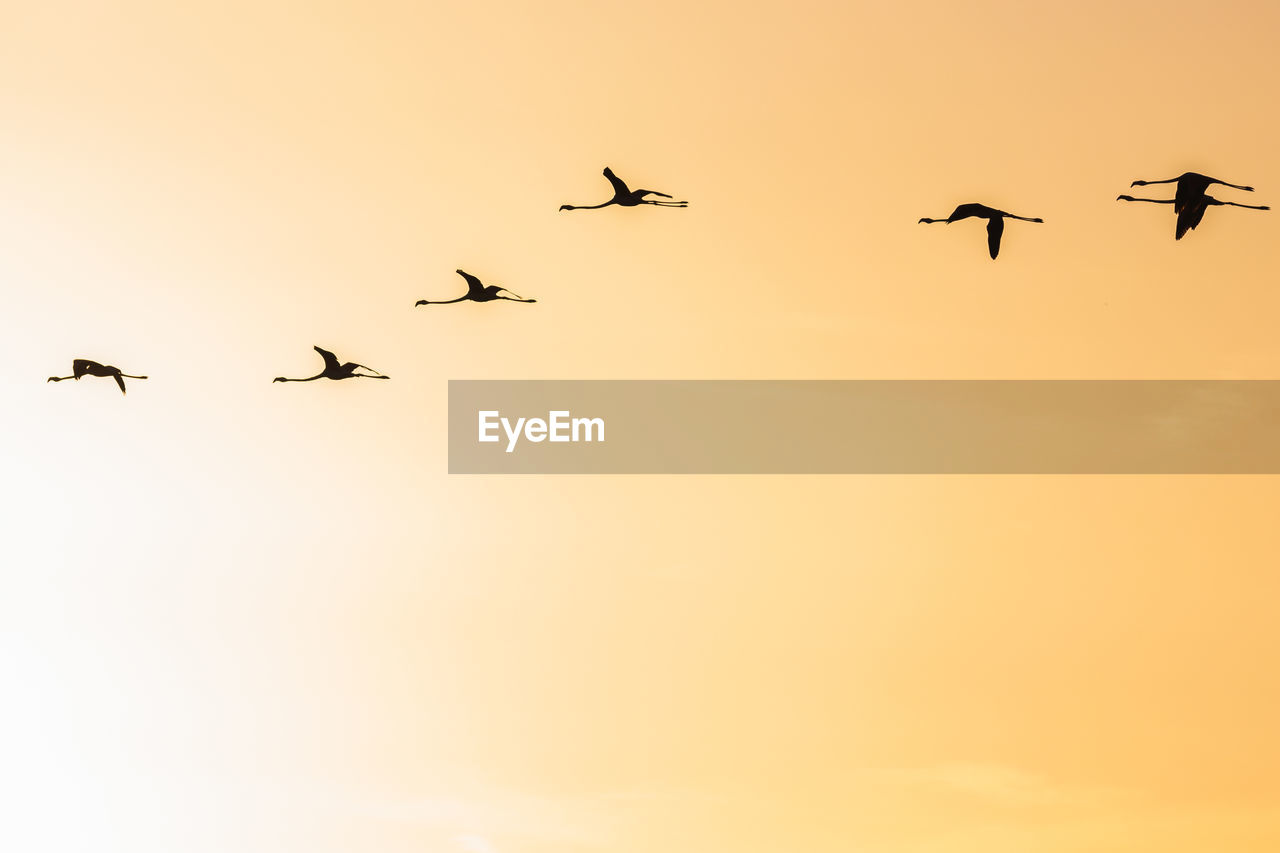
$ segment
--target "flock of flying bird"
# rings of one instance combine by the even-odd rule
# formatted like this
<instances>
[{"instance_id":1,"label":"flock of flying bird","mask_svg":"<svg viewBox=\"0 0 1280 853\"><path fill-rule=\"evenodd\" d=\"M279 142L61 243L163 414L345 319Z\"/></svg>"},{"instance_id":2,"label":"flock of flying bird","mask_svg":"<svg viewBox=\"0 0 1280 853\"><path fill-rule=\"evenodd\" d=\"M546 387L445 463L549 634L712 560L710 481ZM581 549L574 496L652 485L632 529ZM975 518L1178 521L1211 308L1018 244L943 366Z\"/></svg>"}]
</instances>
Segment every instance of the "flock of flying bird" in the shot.
<instances>
[{"instance_id":1,"label":"flock of flying bird","mask_svg":"<svg viewBox=\"0 0 1280 853\"><path fill-rule=\"evenodd\" d=\"M1250 205L1218 200L1206 194L1208 187L1214 184L1252 192L1254 187L1236 185L1194 172L1187 172L1175 178L1152 181L1134 180L1130 187L1176 182L1175 199L1160 199L1138 198L1122 194L1116 198L1122 201L1173 205L1176 218L1175 239L1181 240L1187 231L1197 228L1209 206L1233 206L1259 210L1270 210L1267 205ZM960 204L947 219L920 218L919 223L949 223L972 217L987 218L988 247L990 256L994 260L998 255L1006 217L1041 224L1044 219L1019 216L976 203Z\"/></svg>"},{"instance_id":2,"label":"flock of flying bird","mask_svg":"<svg viewBox=\"0 0 1280 853\"><path fill-rule=\"evenodd\" d=\"M1175 178L1152 181L1134 180L1130 186L1176 183L1175 197L1171 199L1138 198L1122 194L1116 200L1172 205L1176 218L1175 239L1179 239L1199 225L1209 206L1233 206L1257 210L1270 210L1269 206L1222 201L1207 195L1206 190L1213 184L1253 192L1253 187L1238 185L1193 172L1187 172ZM973 217L987 219L987 239L990 258L995 259L998 255L1006 218L1043 224L1042 218L1020 216L977 203L960 204L946 219L920 218L919 223L950 223ZM562 205L559 210L597 209L613 205L632 207L646 204L665 207L687 208L687 201L674 201L670 195L649 189L632 190L607 167L602 172L614 189L612 199L596 205ZM276 377L272 382L305 382L324 378L334 380L353 378L385 379L390 378L364 365L353 362L340 363L333 353L316 345L315 350L324 360L324 368L319 374L304 378ZM460 269L456 271L467 282L468 292L454 299L436 301L420 300L414 305L449 304L465 301L484 302L499 300L533 303L536 299L526 299L503 287L492 285L486 286L477 277ZM123 373L119 368L87 359L74 359L71 376L50 376L46 382L57 382L89 376L114 378L122 394L126 393L125 378L144 379L149 377ZM664 200L652 199L647 196L657 196Z\"/></svg>"}]
</instances>

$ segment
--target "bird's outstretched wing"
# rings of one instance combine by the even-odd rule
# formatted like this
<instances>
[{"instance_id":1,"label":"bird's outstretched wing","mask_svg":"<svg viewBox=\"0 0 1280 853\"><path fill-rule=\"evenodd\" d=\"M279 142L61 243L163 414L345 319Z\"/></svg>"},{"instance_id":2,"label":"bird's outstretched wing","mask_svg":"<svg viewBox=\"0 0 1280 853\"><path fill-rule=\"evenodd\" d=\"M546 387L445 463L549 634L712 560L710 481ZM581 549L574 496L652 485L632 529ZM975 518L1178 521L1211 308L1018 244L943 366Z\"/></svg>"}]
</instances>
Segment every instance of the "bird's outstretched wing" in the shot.
<instances>
[{"instance_id":1,"label":"bird's outstretched wing","mask_svg":"<svg viewBox=\"0 0 1280 853\"><path fill-rule=\"evenodd\" d=\"M1205 195L1197 198L1190 200L1177 216L1175 239L1181 239L1188 231L1196 228L1200 223L1208 205Z\"/></svg>"},{"instance_id":2,"label":"bird's outstretched wing","mask_svg":"<svg viewBox=\"0 0 1280 853\"><path fill-rule=\"evenodd\" d=\"M455 271L467 281L468 289L468 296L474 296L483 292L484 288L483 283L476 277L460 269Z\"/></svg>"},{"instance_id":3,"label":"bird's outstretched wing","mask_svg":"<svg viewBox=\"0 0 1280 853\"><path fill-rule=\"evenodd\" d=\"M124 380L120 373L114 374L114 378L123 395L126 393L126 389Z\"/></svg>"},{"instance_id":4,"label":"bird's outstretched wing","mask_svg":"<svg viewBox=\"0 0 1280 853\"><path fill-rule=\"evenodd\" d=\"M605 167L603 174L609 181L618 195L626 195L630 193L630 190L626 183L617 177L609 167Z\"/></svg>"},{"instance_id":5,"label":"bird's outstretched wing","mask_svg":"<svg viewBox=\"0 0 1280 853\"><path fill-rule=\"evenodd\" d=\"M1176 189L1174 203L1174 209L1175 215L1181 216L1190 206L1194 206L1194 202L1195 198L1203 194L1203 189L1197 191L1188 186L1185 182L1179 181Z\"/></svg>"},{"instance_id":6,"label":"bird's outstretched wing","mask_svg":"<svg viewBox=\"0 0 1280 853\"><path fill-rule=\"evenodd\" d=\"M994 216L989 219L987 228L989 253L992 259L996 259L999 252L1001 239L1004 228L1004 218L1001 216Z\"/></svg>"},{"instance_id":7,"label":"bird's outstretched wing","mask_svg":"<svg viewBox=\"0 0 1280 853\"><path fill-rule=\"evenodd\" d=\"M318 346L312 348L321 355L325 363L325 367L326 371L336 370L340 368L339 362L334 354Z\"/></svg>"}]
</instances>

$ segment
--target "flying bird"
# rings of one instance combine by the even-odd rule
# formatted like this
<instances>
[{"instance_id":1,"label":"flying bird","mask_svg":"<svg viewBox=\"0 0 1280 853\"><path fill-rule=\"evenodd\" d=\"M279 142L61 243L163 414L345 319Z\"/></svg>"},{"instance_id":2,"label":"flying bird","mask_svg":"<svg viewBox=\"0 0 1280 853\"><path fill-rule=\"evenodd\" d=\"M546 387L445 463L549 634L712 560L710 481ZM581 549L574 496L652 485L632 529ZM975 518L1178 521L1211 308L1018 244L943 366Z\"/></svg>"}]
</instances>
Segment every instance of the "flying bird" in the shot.
<instances>
[{"instance_id":1,"label":"flying bird","mask_svg":"<svg viewBox=\"0 0 1280 853\"><path fill-rule=\"evenodd\" d=\"M1001 237L1004 229L1004 218L1009 218L1038 223L1043 223L1043 219L1019 216L976 203L958 205L950 216L945 219L920 218L917 223L949 223L972 217L984 218L988 220L987 229L990 258L995 259L999 253Z\"/></svg>"},{"instance_id":2,"label":"flying bird","mask_svg":"<svg viewBox=\"0 0 1280 853\"><path fill-rule=\"evenodd\" d=\"M1174 214L1181 214L1186 207L1195 199L1204 195L1209 186L1217 184L1245 191L1253 191L1254 187L1237 185L1197 173L1187 172L1175 178L1154 181L1136 180L1131 183L1131 187L1167 183L1177 183L1174 201Z\"/></svg>"},{"instance_id":3,"label":"flying bird","mask_svg":"<svg viewBox=\"0 0 1280 853\"><path fill-rule=\"evenodd\" d=\"M1194 230L1200 223L1208 206L1233 206L1258 210L1271 210L1267 205L1251 205L1221 201L1205 194L1201 194L1187 200L1179 210L1177 199L1159 199L1137 198L1127 195L1118 195L1117 200L1163 204L1172 204L1177 212L1175 239L1180 240L1190 230Z\"/></svg>"},{"instance_id":4,"label":"flying bird","mask_svg":"<svg viewBox=\"0 0 1280 853\"><path fill-rule=\"evenodd\" d=\"M673 199L671 195L651 190L643 189L631 190L626 183L617 177L610 168L606 167L603 171L603 175L609 180L614 190L614 197L603 203L589 206L575 205L562 205L558 210L596 209L615 204L628 207L649 204L670 207L687 207L687 201L661 201L644 198L648 195L660 196L667 199Z\"/></svg>"},{"instance_id":5,"label":"flying bird","mask_svg":"<svg viewBox=\"0 0 1280 853\"><path fill-rule=\"evenodd\" d=\"M117 367L106 365L87 359L73 359L73 375L62 377L52 376L48 378L46 382L58 382L68 379L78 380L85 375L104 377L110 376L114 378L122 394L126 393L124 378L147 379L147 376L125 374Z\"/></svg>"},{"instance_id":6,"label":"flying bird","mask_svg":"<svg viewBox=\"0 0 1280 853\"><path fill-rule=\"evenodd\" d=\"M324 368L321 373L311 377L296 379L281 377L276 377L272 382L302 382L325 378L336 380L351 378L370 378L385 379L389 378L366 366L352 362L339 363L336 357L333 353L314 345L315 351L320 354L324 361ZM357 368L370 371L370 373L356 373Z\"/></svg>"},{"instance_id":7,"label":"flying bird","mask_svg":"<svg viewBox=\"0 0 1280 853\"><path fill-rule=\"evenodd\" d=\"M534 303L537 299L525 299L506 288L492 285L486 286L476 277L458 268L456 272L468 283L468 293L453 300L436 301L420 300L415 303L415 307L423 305L436 304L449 304L464 301L486 302L500 299L519 302ZM512 295L507 296L501 295L504 292Z\"/></svg>"}]
</instances>

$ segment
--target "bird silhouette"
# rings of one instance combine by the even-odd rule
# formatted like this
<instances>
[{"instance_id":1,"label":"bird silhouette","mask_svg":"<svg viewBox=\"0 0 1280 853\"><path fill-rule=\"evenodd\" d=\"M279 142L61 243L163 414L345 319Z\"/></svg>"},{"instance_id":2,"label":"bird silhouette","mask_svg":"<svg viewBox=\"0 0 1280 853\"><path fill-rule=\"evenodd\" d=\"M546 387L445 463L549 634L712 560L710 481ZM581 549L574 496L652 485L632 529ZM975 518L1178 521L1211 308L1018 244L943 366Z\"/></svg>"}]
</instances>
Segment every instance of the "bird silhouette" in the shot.
<instances>
[{"instance_id":1,"label":"bird silhouette","mask_svg":"<svg viewBox=\"0 0 1280 853\"><path fill-rule=\"evenodd\" d=\"M85 375L104 377L110 376L114 378L122 394L126 393L124 378L147 379L147 376L125 374L117 367L106 365L87 359L73 359L73 375L61 377L54 376L48 377L47 382L58 382L68 379L78 380Z\"/></svg>"},{"instance_id":2,"label":"bird silhouette","mask_svg":"<svg viewBox=\"0 0 1280 853\"><path fill-rule=\"evenodd\" d=\"M1131 183L1131 187L1167 183L1176 183L1175 197L1173 201L1175 214L1181 214L1185 208L1195 199L1204 195L1209 186L1218 184L1246 191L1254 191L1254 187L1237 185L1197 173L1187 172L1175 178L1151 181L1136 180Z\"/></svg>"},{"instance_id":3,"label":"bird silhouette","mask_svg":"<svg viewBox=\"0 0 1280 853\"><path fill-rule=\"evenodd\" d=\"M628 207L649 204L670 207L687 207L687 201L661 201L644 198L648 195L654 195L669 199L673 199L671 195L651 190L644 189L630 190L626 183L617 177L610 168L606 167L603 171L603 175L609 180L614 190L614 197L601 204L587 206L577 205L562 205L558 210L596 209L615 204Z\"/></svg>"},{"instance_id":4,"label":"bird silhouette","mask_svg":"<svg viewBox=\"0 0 1280 853\"><path fill-rule=\"evenodd\" d=\"M462 296L451 300L436 301L420 300L415 303L415 307L423 305L436 304L450 304L463 301L487 302L500 299L519 302L534 303L537 299L525 299L504 287L494 286L484 286L478 278L458 268L456 272L468 283L468 292ZM508 296L500 295L504 291L512 295Z\"/></svg>"},{"instance_id":5,"label":"bird silhouette","mask_svg":"<svg viewBox=\"0 0 1280 853\"><path fill-rule=\"evenodd\" d=\"M949 223L972 217L984 218L988 220L987 230L990 258L995 259L998 255L1006 217L1030 222L1043 223L1043 219L1019 216L976 203L968 203L957 206L950 216L945 219L920 218L917 223Z\"/></svg>"},{"instance_id":6,"label":"bird silhouette","mask_svg":"<svg viewBox=\"0 0 1280 853\"><path fill-rule=\"evenodd\" d=\"M1208 206L1233 206L1258 210L1271 210L1267 205L1251 205L1222 201L1202 193L1187 200L1179 210L1177 199L1159 199L1137 198L1127 195L1119 195L1116 200L1174 205L1177 215L1175 231L1175 239L1180 240L1190 230L1194 230L1200 223Z\"/></svg>"},{"instance_id":7,"label":"bird silhouette","mask_svg":"<svg viewBox=\"0 0 1280 853\"><path fill-rule=\"evenodd\" d=\"M325 365L323 370L315 376L297 379L282 377L276 377L272 382L302 382L325 378L336 380L352 378L369 378L386 379L390 378L366 366L352 362L340 363L334 354L315 345L314 350L322 356ZM372 371L368 374L356 373L357 368Z\"/></svg>"}]
</instances>

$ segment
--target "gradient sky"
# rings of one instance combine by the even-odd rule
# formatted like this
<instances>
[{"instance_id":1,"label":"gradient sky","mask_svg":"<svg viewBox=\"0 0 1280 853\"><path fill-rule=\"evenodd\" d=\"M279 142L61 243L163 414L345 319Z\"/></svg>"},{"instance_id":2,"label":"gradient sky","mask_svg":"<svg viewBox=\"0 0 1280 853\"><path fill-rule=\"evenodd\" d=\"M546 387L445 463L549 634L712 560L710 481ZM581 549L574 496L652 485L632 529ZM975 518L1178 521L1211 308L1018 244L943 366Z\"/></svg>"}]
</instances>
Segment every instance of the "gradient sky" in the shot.
<instances>
[{"instance_id":1,"label":"gradient sky","mask_svg":"<svg viewBox=\"0 0 1280 853\"><path fill-rule=\"evenodd\" d=\"M1114 202L1131 182L1197 170L1258 189L1220 198L1280 205L1277 8L1266 2L887 3L563 2L54 2L0 5L0 275L5 297L1 636L0 847L13 850L514 853L1012 853L1270 851L1280 845L1275 477L453 477L446 472L445 383L462 378L1277 378L1277 214L1216 208L1180 243L1168 208ZM556 212L606 199L605 164L632 183L690 199L690 208ZM981 222L918 226L971 200L1047 221L1009 224L999 261L988 260ZM391 382L272 385L319 369L316 344L392 375ZM540 303L411 307L460 294L459 266ZM122 397L107 379L47 385L81 356L149 375Z\"/></svg>"}]
</instances>

